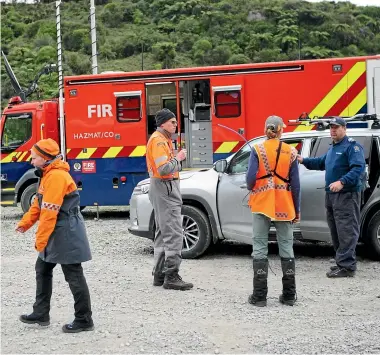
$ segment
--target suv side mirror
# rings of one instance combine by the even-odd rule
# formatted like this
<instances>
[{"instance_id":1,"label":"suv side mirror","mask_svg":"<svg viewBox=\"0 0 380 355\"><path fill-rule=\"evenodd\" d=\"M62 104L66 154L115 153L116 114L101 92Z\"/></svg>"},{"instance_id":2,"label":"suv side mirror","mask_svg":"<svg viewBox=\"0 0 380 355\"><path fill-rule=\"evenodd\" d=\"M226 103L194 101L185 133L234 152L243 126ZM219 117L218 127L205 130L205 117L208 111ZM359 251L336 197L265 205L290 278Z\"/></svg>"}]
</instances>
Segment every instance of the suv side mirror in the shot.
<instances>
[{"instance_id":1,"label":"suv side mirror","mask_svg":"<svg viewBox=\"0 0 380 355\"><path fill-rule=\"evenodd\" d=\"M228 166L227 160L223 159L216 161L214 165L214 170L218 172L219 173L223 173L227 170L227 166Z\"/></svg>"}]
</instances>

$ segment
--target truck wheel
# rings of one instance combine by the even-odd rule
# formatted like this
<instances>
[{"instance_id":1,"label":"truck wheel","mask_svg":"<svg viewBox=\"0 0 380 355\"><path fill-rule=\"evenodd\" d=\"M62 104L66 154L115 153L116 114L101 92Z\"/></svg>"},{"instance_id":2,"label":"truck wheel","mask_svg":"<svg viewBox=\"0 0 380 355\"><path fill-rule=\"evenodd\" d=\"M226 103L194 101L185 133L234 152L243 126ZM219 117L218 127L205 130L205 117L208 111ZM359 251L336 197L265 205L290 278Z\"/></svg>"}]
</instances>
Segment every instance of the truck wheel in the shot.
<instances>
[{"instance_id":1,"label":"truck wheel","mask_svg":"<svg viewBox=\"0 0 380 355\"><path fill-rule=\"evenodd\" d=\"M192 259L197 257L201 255L206 251L210 244L212 239L210 226L207 218L205 214L199 209L195 207L187 205L182 206L182 215L183 219L182 224L184 240L183 241L182 257L185 259Z\"/></svg>"},{"instance_id":2,"label":"truck wheel","mask_svg":"<svg viewBox=\"0 0 380 355\"><path fill-rule=\"evenodd\" d=\"M367 239L366 237L365 242L373 257L377 259L378 260L380 260L380 211L378 211L372 218L368 226Z\"/></svg>"},{"instance_id":3,"label":"truck wheel","mask_svg":"<svg viewBox=\"0 0 380 355\"><path fill-rule=\"evenodd\" d=\"M22 194L20 200L21 207L24 213L26 213L29 209L33 201L36 196L38 185L39 184L35 183L33 184L32 184L25 189Z\"/></svg>"}]
</instances>

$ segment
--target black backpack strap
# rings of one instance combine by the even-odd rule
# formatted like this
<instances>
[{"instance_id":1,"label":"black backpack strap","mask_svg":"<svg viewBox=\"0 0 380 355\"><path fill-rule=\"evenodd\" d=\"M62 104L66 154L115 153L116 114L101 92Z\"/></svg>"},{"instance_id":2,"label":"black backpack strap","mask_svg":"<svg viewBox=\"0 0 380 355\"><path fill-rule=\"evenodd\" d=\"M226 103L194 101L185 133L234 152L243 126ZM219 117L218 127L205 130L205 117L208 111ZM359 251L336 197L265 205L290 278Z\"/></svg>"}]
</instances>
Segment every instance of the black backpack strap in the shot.
<instances>
[{"instance_id":1,"label":"black backpack strap","mask_svg":"<svg viewBox=\"0 0 380 355\"><path fill-rule=\"evenodd\" d=\"M258 180L271 177L274 175L286 183L289 184L290 182L289 180L284 178L277 173L277 167L280 155L282 144L284 142L280 141L277 152L276 160L274 169L271 173L264 176L262 176L256 179L257 180Z\"/></svg>"},{"instance_id":2,"label":"black backpack strap","mask_svg":"<svg viewBox=\"0 0 380 355\"><path fill-rule=\"evenodd\" d=\"M276 172L277 167L280 155L282 144L284 142L280 141L279 144L278 151L277 149L277 154L276 158L275 167L273 171L274 172Z\"/></svg>"}]
</instances>

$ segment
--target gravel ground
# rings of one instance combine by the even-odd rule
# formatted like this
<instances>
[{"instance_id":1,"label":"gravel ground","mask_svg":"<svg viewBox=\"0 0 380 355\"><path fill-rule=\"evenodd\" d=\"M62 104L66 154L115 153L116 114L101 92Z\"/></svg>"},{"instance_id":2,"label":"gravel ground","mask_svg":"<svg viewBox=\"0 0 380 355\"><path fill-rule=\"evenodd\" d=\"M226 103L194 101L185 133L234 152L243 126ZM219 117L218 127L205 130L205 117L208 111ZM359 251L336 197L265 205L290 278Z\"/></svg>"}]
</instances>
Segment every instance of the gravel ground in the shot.
<instances>
[{"instance_id":1,"label":"gravel ground","mask_svg":"<svg viewBox=\"0 0 380 355\"><path fill-rule=\"evenodd\" d=\"M199 260L184 260L181 274L185 280L194 281L195 289L186 292L172 291L152 286L151 268L153 259L152 241L127 234L128 214L126 210L113 209L101 210L101 221L94 221L94 210L84 210L93 257L84 267L92 298L95 331L76 334L61 333L61 325L73 320L73 303L71 294L59 266L55 270L50 327L23 324L18 319L20 314L31 312L35 290L34 264L36 257L33 238L34 228L23 236L14 232L15 223L22 217L20 208L2 208L1 266L1 353L214 353L380 353L380 297L380 263L366 259L359 248L359 268L355 278L332 280L324 276L331 263L332 247L325 245L299 244L295 245L296 255L298 301L294 307L281 306L277 301L281 288L281 269L275 243L270 246L270 262L272 271L269 276L268 308L255 308L247 303L247 298L252 289L251 246L228 242L222 243Z\"/></svg>"}]
</instances>

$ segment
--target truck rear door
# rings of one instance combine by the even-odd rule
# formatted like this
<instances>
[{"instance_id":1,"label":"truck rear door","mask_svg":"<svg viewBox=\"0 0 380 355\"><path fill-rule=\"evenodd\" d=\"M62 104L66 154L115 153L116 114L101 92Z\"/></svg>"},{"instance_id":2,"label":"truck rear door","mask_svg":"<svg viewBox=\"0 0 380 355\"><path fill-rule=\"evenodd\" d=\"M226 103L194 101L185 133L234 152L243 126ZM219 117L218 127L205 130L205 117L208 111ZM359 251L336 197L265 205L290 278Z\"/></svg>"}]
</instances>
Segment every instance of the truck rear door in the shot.
<instances>
[{"instance_id":1,"label":"truck rear door","mask_svg":"<svg viewBox=\"0 0 380 355\"><path fill-rule=\"evenodd\" d=\"M214 159L221 159L226 157L237 150L245 141L240 135L233 132L234 131L241 134L245 137L246 130L245 117L244 77L241 75L233 75L229 76L210 77L212 114L212 137L214 149Z\"/></svg>"}]
</instances>

